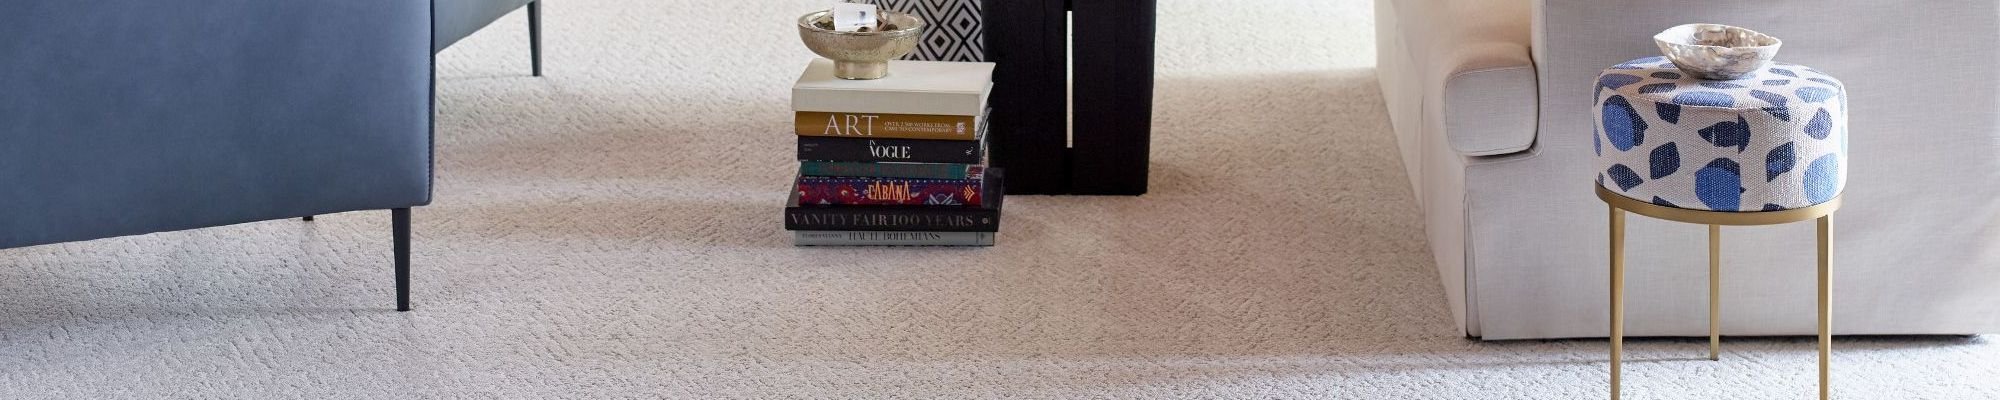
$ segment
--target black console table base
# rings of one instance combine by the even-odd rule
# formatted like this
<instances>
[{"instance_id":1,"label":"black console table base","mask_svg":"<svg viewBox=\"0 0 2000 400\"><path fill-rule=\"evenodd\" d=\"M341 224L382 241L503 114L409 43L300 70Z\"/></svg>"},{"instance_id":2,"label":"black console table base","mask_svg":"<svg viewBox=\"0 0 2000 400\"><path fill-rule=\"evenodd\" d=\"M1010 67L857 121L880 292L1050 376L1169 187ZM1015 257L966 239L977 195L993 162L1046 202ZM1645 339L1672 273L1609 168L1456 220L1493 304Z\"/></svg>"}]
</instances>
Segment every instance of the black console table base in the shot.
<instances>
[{"instance_id":1,"label":"black console table base","mask_svg":"<svg viewBox=\"0 0 2000 400\"><path fill-rule=\"evenodd\" d=\"M1007 169L1007 194L1139 195L1147 192L1157 0L997 0L984 2L984 41L988 58L997 63L994 92L988 100L994 110L991 143L993 165ZM1073 79L1075 108L1070 108L1066 81ZM1067 132L1064 115L1073 111L1074 134ZM1075 30L1073 44L1065 40L1072 26Z\"/></svg>"}]
</instances>

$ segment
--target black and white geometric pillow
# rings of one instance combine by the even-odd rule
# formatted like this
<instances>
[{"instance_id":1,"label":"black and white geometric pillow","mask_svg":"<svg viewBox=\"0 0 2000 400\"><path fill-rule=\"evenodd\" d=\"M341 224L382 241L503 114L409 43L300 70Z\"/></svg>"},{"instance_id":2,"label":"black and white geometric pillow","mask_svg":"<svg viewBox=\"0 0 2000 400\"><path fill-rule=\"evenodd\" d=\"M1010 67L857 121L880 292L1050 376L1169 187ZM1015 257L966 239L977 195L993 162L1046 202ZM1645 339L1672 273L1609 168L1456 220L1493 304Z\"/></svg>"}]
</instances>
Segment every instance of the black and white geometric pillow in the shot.
<instances>
[{"instance_id":1,"label":"black and white geometric pillow","mask_svg":"<svg viewBox=\"0 0 2000 400\"><path fill-rule=\"evenodd\" d=\"M890 10L912 14L921 18L930 25L917 49L903 58L907 60L946 61L963 61L968 62L985 61L983 38L981 0L859 0L855 2L874 4Z\"/></svg>"}]
</instances>

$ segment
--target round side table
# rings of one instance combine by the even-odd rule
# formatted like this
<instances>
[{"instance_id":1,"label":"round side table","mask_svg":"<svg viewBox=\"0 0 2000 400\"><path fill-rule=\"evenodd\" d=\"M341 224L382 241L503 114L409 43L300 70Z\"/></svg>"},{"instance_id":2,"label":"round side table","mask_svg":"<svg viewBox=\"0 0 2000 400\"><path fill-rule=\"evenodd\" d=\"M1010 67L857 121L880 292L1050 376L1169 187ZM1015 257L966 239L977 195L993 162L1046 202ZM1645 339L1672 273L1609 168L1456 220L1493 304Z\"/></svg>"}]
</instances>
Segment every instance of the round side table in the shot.
<instances>
[{"instance_id":1,"label":"round side table","mask_svg":"<svg viewBox=\"0 0 2000 400\"><path fill-rule=\"evenodd\" d=\"M1660 56L1621 63L1600 73L1593 110L1596 120L1593 142L1598 178L1594 193L1609 206L1611 399L1619 399L1623 349L1625 213L1708 226L1710 360L1720 360L1720 226L1754 226L1818 220L1818 340L1821 400L1829 397L1828 373L1831 348L1831 214L1840 207L1847 160L1846 93L1839 80L1807 67L1775 62L1752 76L1730 81L1704 80L1681 71Z\"/></svg>"}]
</instances>

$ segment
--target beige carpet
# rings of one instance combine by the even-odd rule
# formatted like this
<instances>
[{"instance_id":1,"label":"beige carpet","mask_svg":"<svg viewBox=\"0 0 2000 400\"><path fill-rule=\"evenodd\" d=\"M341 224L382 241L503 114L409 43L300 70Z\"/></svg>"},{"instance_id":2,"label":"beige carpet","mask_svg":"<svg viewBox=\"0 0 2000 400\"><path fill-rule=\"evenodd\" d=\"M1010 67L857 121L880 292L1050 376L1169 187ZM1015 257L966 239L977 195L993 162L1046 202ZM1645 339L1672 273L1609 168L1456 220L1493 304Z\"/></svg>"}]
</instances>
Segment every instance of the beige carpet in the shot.
<instances>
[{"instance_id":1,"label":"beige carpet","mask_svg":"<svg viewBox=\"0 0 2000 400\"><path fill-rule=\"evenodd\" d=\"M547 5L548 78L528 78L523 17L518 13L440 55L437 203L415 211L416 312L392 313L388 212L369 212L0 251L0 398L1220 398L1529 399L1602 398L1606 378L1604 341L1473 342L1456 335L1392 143L1374 77L1370 2L1353 0L1161 0L1152 194L1139 198L1025 197L1010 199L1000 246L986 249L802 249L789 246L779 212L793 168L786 88L810 55L794 38L791 19L824 1L562 0ZM1627 398L1802 399L1814 391L1814 355L1809 339L1730 340L1725 362L1692 361L1705 347L1696 341L1641 341L1632 345ZM1835 374L1841 399L2000 398L2000 344L1989 338L1842 339Z\"/></svg>"}]
</instances>

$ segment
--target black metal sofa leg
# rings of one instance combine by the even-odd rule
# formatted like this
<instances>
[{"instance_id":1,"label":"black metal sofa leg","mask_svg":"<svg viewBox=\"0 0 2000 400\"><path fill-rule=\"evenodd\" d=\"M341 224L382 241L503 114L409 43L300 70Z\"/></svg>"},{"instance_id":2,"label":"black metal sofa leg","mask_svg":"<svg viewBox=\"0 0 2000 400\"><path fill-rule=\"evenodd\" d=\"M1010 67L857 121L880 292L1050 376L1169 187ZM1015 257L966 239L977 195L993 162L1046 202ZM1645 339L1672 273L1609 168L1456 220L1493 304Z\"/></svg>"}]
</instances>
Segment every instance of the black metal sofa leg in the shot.
<instances>
[{"instance_id":1,"label":"black metal sofa leg","mask_svg":"<svg viewBox=\"0 0 2000 400\"><path fill-rule=\"evenodd\" d=\"M397 297L397 311L410 311L409 296L410 281L409 277L410 251L410 222L411 216L409 207L392 209L392 225L394 249L394 269Z\"/></svg>"},{"instance_id":2,"label":"black metal sofa leg","mask_svg":"<svg viewBox=\"0 0 2000 400\"><path fill-rule=\"evenodd\" d=\"M540 0L531 2L527 4L532 63L532 75L538 77L542 76L541 33L541 5Z\"/></svg>"}]
</instances>

